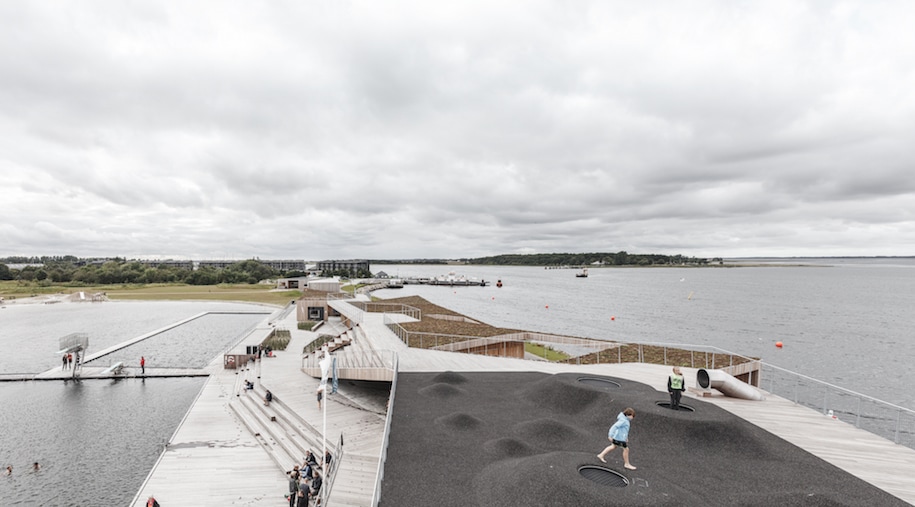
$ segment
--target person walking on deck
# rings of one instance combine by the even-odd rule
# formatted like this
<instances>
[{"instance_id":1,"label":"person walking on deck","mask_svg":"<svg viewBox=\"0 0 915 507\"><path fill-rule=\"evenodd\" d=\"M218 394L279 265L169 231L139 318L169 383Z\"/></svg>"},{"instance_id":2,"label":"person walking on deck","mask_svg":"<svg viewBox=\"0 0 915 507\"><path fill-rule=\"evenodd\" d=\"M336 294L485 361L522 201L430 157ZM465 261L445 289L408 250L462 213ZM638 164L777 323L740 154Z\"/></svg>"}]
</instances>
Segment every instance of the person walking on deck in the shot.
<instances>
[{"instance_id":1,"label":"person walking on deck","mask_svg":"<svg viewBox=\"0 0 915 507\"><path fill-rule=\"evenodd\" d=\"M636 470L636 467L631 464L629 460L629 453L628 438L631 422L634 418L636 412L631 408L627 408L617 416L617 422L612 425L608 433L608 438L612 444L608 446L597 456L601 462L606 463L605 456L617 447L621 447L625 468L631 470Z\"/></svg>"},{"instance_id":2,"label":"person walking on deck","mask_svg":"<svg viewBox=\"0 0 915 507\"><path fill-rule=\"evenodd\" d=\"M140 362L141 370L141 374L144 374L145 376L145 356L141 356Z\"/></svg>"},{"instance_id":3,"label":"person walking on deck","mask_svg":"<svg viewBox=\"0 0 915 507\"><path fill-rule=\"evenodd\" d=\"M289 493L287 495L289 502L289 507L295 507L297 494L299 491L299 478L295 472L295 470L288 472L289 489Z\"/></svg>"},{"instance_id":4,"label":"person walking on deck","mask_svg":"<svg viewBox=\"0 0 915 507\"><path fill-rule=\"evenodd\" d=\"M67 356L65 353L62 357L62 370L64 370L68 369L68 363Z\"/></svg>"},{"instance_id":5,"label":"person walking on deck","mask_svg":"<svg viewBox=\"0 0 915 507\"><path fill-rule=\"evenodd\" d=\"M684 378L679 367L673 367L673 373L669 376L667 388L670 395L670 408L674 410L679 410L681 396L683 391L685 390L685 383Z\"/></svg>"}]
</instances>

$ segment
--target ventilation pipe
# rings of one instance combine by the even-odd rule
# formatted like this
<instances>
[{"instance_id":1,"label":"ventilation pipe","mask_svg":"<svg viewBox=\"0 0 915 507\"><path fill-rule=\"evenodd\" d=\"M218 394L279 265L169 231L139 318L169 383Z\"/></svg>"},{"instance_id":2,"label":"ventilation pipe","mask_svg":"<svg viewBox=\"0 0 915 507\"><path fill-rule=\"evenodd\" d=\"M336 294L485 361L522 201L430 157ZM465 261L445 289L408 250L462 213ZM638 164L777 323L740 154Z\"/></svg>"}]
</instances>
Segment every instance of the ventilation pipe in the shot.
<instances>
[{"instance_id":1,"label":"ventilation pipe","mask_svg":"<svg viewBox=\"0 0 915 507\"><path fill-rule=\"evenodd\" d=\"M728 396L743 399L761 401L765 399L761 392L754 387L748 384L743 382L729 374L720 370L715 370L699 369L697 373L697 382L701 388L706 389L713 388Z\"/></svg>"}]
</instances>

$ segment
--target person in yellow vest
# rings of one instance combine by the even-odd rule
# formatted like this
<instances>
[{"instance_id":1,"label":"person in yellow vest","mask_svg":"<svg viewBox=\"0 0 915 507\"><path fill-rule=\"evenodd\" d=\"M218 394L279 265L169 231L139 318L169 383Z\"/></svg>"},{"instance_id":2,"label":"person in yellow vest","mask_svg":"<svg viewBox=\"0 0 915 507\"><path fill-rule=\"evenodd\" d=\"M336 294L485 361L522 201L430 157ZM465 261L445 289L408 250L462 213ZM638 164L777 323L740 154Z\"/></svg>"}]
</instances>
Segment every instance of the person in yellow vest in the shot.
<instances>
[{"instance_id":1,"label":"person in yellow vest","mask_svg":"<svg viewBox=\"0 0 915 507\"><path fill-rule=\"evenodd\" d=\"M667 387L670 397L670 408L674 410L679 410L680 401L682 392L685 390L685 383L684 378L679 367L673 367L673 372L669 377Z\"/></svg>"}]
</instances>

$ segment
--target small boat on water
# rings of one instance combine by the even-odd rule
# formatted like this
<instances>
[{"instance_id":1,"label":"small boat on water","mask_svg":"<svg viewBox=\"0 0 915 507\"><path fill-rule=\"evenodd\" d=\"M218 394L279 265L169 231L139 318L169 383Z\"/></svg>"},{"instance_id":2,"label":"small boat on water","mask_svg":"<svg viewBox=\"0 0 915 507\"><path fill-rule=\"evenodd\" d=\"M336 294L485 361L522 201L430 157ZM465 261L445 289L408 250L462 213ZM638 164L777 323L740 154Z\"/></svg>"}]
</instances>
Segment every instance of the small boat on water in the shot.
<instances>
[{"instance_id":1,"label":"small boat on water","mask_svg":"<svg viewBox=\"0 0 915 507\"><path fill-rule=\"evenodd\" d=\"M584 278L588 277L588 268L586 267L581 269L583 270L575 275L575 276L579 278Z\"/></svg>"},{"instance_id":2,"label":"small boat on water","mask_svg":"<svg viewBox=\"0 0 915 507\"><path fill-rule=\"evenodd\" d=\"M485 286L489 283L484 280L477 280L474 278L468 278L463 275L457 276L454 271L450 271L447 276L441 276L433 278L427 283L430 285L459 286Z\"/></svg>"},{"instance_id":3,"label":"small boat on water","mask_svg":"<svg viewBox=\"0 0 915 507\"><path fill-rule=\"evenodd\" d=\"M403 288L404 286L404 281L401 279L392 279L388 280L385 287L388 288Z\"/></svg>"},{"instance_id":4,"label":"small boat on water","mask_svg":"<svg viewBox=\"0 0 915 507\"><path fill-rule=\"evenodd\" d=\"M498 281L497 279L496 287L502 287L503 283L502 285L502 282L500 278Z\"/></svg>"}]
</instances>

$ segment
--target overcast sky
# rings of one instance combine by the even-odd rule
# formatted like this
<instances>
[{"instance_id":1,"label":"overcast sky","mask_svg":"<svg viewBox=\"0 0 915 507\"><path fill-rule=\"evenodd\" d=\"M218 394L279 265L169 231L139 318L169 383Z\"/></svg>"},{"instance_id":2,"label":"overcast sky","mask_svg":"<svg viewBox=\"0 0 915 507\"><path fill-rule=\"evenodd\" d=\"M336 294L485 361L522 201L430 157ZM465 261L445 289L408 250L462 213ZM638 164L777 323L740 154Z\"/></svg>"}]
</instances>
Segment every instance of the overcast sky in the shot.
<instances>
[{"instance_id":1,"label":"overcast sky","mask_svg":"<svg viewBox=\"0 0 915 507\"><path fill-rule=\"evenodd\" d=\"M915 44L911 35L915 4L907 1L813 2L791 1L523 1L399 2L365 1L111 1L77 2L1 2L0 13L0 255L61 255L193 259L459 258L515 253L620 251L713 257L759 256L915 255Z\"/></svg>"}]
</instances>

